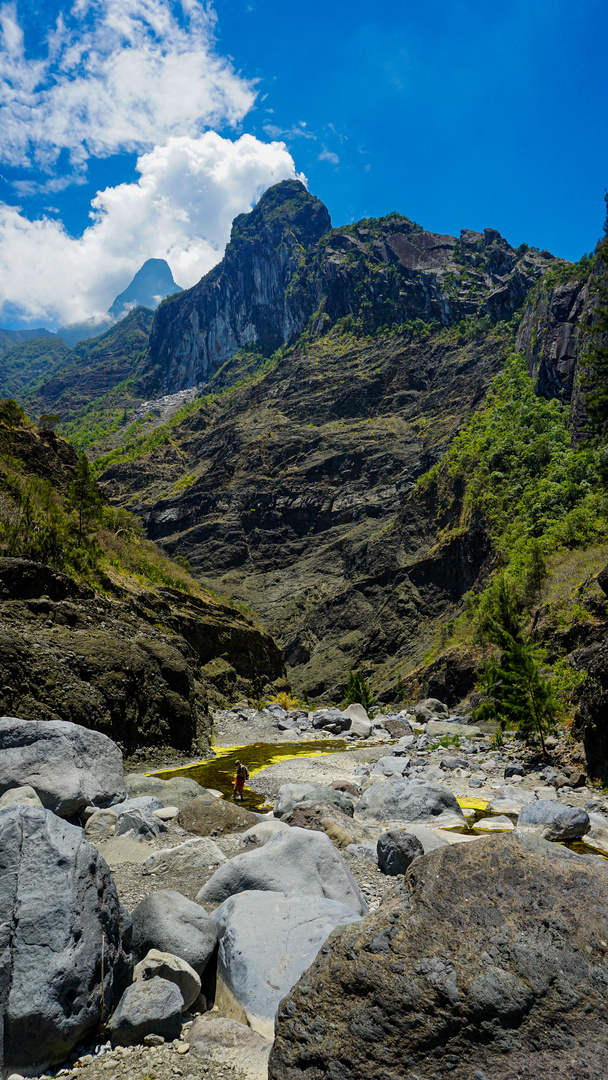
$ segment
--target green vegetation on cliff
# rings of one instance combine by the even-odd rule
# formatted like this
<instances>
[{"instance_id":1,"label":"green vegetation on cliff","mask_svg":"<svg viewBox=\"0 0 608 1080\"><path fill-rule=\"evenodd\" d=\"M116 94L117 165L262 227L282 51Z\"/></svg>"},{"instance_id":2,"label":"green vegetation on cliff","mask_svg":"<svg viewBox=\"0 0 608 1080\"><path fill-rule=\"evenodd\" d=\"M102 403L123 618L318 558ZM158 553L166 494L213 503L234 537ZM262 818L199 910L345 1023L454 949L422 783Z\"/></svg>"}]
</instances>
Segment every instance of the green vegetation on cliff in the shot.
<instances>
[{"instance_id":1,"label":"green vegetation on cliff","mask_svg":"<svg viewBox=\"0 0 608 1080\"><path fill-rule=\"evenodd\" d=\"M556 399L548 401L535 394L524 360L519 354L511 354L502 372L495 378L483 406L476 411L452 443L444 458L420 480L420 486L434 490L438 520L463 521L475 510L481 513L489 526L492 540L502 562L511 564L514 573L521 575L538 557L538 542L544 551L586 544L607 534L606 496L601 483L605 453L594 448L573 449L567 414Z\"/></svg>"},{"instance_id":2,"label":"green vegetation on cliff","mask_svg":"<svg viewBox=\"0 0 608 1080\"><path fill-rule=\"evenodd\" d=\"M70 446L49 430L37 428L11 398L0 401L0 556L25 558L51 566L98 589L107 589L113 582L138 588L159 585L198 595L204 593L184 567L173 562L143 535L141 523L126 511L105 505L93 479L85 455L78 457Z\"/></svg>"}]
</instances>

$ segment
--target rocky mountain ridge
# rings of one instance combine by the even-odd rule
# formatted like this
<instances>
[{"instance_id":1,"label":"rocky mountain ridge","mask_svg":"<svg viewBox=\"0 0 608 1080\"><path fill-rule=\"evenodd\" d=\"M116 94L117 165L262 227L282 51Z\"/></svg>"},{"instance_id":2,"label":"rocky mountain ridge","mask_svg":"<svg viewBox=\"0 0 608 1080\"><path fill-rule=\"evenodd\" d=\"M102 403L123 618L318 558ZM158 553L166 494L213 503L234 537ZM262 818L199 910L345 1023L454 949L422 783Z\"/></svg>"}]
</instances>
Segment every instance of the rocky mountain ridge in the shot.
<instances>
[{"instance_id":1,"label":"rocky mountain ridge","mask_svg":"<svg viewBox=\"0 0 608 1080\"><path fill-rule=\"evenodd\" d=\"M149 349L152 383L170 393L207 381L240 348L251 346L267 357L281 345L293 344L307 326L313 339L343 318L360 321L370 330L420 319L446 328L465 318L509 319L522 304L533 283L556 261L550 253L533 251L525 245L515 250L492 228L482 234L463 229L459 238L430 233L398 214L332 230L328 210L297 181L285 181L268 190L251 213L237 217L223 261L189 291L160 305L153 324Z\"/></svg>"}]
</instances>

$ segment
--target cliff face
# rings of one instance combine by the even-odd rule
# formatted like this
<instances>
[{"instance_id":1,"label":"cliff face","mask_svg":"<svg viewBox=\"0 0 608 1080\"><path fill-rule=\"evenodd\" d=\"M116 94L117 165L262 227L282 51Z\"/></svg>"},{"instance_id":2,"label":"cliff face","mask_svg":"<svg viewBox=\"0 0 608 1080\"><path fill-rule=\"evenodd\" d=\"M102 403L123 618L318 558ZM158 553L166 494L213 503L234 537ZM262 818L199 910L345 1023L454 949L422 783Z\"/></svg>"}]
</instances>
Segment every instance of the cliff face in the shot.
<instances>
[{"instance_id":1,"label":"cliff face","mask_svg":"<svg viewBox=\"0 0 608 1080\"><path fill-rule=\"evenodd\" d=\"M459 238L427 232L398 214L333 230L326 208L297 181L285 181L266 192L252 213L236 218L224 259L193 288L161 305L155 316L149 343L149 386L171 393L205 382L241 347L251 346L267 357L281 345L293 343L306 327L314 339L343 318L354 320L369 331L419 320L449 327L467 317L507 319L520 307L532 285L555 260L549 253L512 248L493 228L480 233L463 230Z\"/></svg>"},{"instance_id":2,"label":"cliff face","mask_svg":"<svg viewBox=\"0 0 608 1080\"><path fill-rule=\"evenodd\" d=\"M300 333L314 307L314 298L306 296L296 305L287 302L288 287L307 252L332 225L326 208L297 181L286 181L267 191L251 214L238 216L233 223L231 239L222 262L193 288L161 305L154 320L150 340L150 358L171 393L203 382L241 347L254 344L268 354Z\"/></svg>"},{"instance_id":3,"label":"cliff face","mask_svg":"<svg viewBox=\"0 0 608 1080\"><path fill-rule=\"evenodd\" d=\"M312 695L339 694L349 667L372 670L377 689L395 684L397 671L409 672L420 663L437 629L435 619L455 611L465 591L474 586L492 556L482 523L473 521L447 544L438 543L435 511L415 489L416 478L433 464L485 394L490 378L499 370L513 339L504 328L475 339L449 332L417 336L402 332L361 339L332 332L310 343L298 345L261 376L203 406L171 430L171 438L141 457L107 466L101 483L110 499L128 505L142 517L148 534L170 552L187 557L198 580L254 608L284 650L294 688Z\"/></svg>"}]
</instances>

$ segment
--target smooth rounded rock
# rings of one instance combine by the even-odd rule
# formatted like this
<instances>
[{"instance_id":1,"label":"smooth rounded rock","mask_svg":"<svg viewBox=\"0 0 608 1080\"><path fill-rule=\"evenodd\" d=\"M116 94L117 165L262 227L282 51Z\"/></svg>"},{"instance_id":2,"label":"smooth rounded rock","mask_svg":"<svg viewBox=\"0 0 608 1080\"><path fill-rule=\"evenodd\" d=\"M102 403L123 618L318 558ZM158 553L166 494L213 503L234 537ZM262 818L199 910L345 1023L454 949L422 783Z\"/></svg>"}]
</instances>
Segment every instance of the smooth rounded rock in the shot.
<instances>
[{"instance_id":1,"label":"smooth rounded rock","mask_svg":"<svg viewBox=\"0 0 608 1080\"><path fill-rule=\"evenodd\" d=\"M154 949L148 952L145 958L135 966L133 974L134 981L147 981L156 977L175 983L182 994L184 1010L188 1008L200 994L201 988L201 981L199 976L185 960L173 954Z\"/></svg>"},{"instance_id":2,"label":"smooth rounded rock","mask_svg":"<svg viewBox=\"0 0 608 1080\"><path fill-rule=\"evenodd\" d=\"M329 786L312 782L295 782L286 784L280 785L274 804L274 816L280 817L291 812L298 803L307 802L324 802L352 818L353 812L353 801L345 794Z\"/></svg>"},{"instance_id":3,"label":"smooth rounded rock","mask_svg":"<svg viewBox=\"0 0 608 1080\"><path fill-rule=\"evenodd\" d=\"M0 795L10 788L27 785L35 790L45 808L62 817L70 817L77 814L89 804L99 807L105 807L125 797L122 753L113 741L99 732L62 720L38 721L3 716L0 720Z\"/></svg>"},{"instance_id":4,"label":"smooth rounded rock","mask_svg":"<svg viewBox=\"0 0 608 1080\"><path fill-rule=\"evenodd\" d=\"M331 932L338 926L352 924L360 919L349 906L318 896L288 896L283 893L246 891L228 899L211 914L218 928L218 954L216 1003L224 1014L245 1021L266 1038L273 1039L274 1017L280 1001L312 962Z\"/></svg>"},{"instance_id":5,"label":"smooth rounded rock","mask_svg":"<svg viewBox=\"0 0 608 1080\"><path fill-rule=\"evenodd\" d=\"M324 833L292 827L269 840L263 847L236 856L218 869L196 896L199 902L220 904L230 896L247 890L291 893L303 896L320 896L346 904L358 914L366 913L367 905L346 864L328 837Z\"/></svg>"},{"instance_id":6,"label":"smooth rounded rock","mask_svg":"<svg viewBox=\"0 0 608 1080\"><path fill-rule=\"evenodd\" d=\"M167 1042L178 1038L181 1033L183 1002L182 994L179 988L174 982L157 977L145 981L137 981L127 988L108 1024L109 1033L113 1045L129 1046L142 1042L145 1036L152 1034L163 1037Z\"/></svg>"},{"instance_id":7,"label":"smooth rounded rock","mask_svg":"<svg viewBox=\"0 0 608 1080\"><path fill-rule=\"evenodd\" d=\"M85 827L85 835L90 842L97 842L108 838L114 835L115 830L118 819L118 814L112 809L95 810L88 818Z\"/></svg>"},{"instance_id":8,"label":"smooth rounded rock","mask_svg":"<svg viewBox=\"0 0 608 1080\"><path fill-rule=\"evenodd\" d=\"M586 834L590 827L589 817L586 811L581 808L575 808L567 806L548 800L539 800L532 803L527 804L521 809L518 819L518 828L524 826L537 828L544 839L555 841L567 841L580 839Z\"/></svg>"},{"instance_id":9,"label":"smooth rounded rock","mask_svg":"<svg viewBox=\"0 0 608 1080\"><path fill-rule=\"evenodd\" d=\"M43 805L35 790L30 785L25 785L18 787L14 787L6 790L0 798L0 809L6 807L18 805L38 808L42 808Z\"/></svg>"},{"instance_id":10,"label":"smooth rounded rock","mask_svg":"<svg viewBox=\"0 0 608 1080\"><path fill-rule=\"evenodd\" d=\"M198 796L183 806L177 819L179 824L188 831L203 836L244 831L259 822L259 818L243 807L223 799L218 799L211 795L206 794Z\"/></svg>"},{"instance_id":11,"label":"smooth rounded rock","mask_svg":"<svg viewBox=\"0 0 608 1080\"><path fill-rule=\"evenodd\" d=\"M363 821L381 824L394 821L421 821L435 817L446 812L457 815L464 822L460 808L455 797L448 788L435 782L410 777L408 778L388 780L383 783L367 788L356 808L356 816Z\"/></svg>"},{"instance_id":12,"label":"smooth rounded rock","mask_svg":"<svg viewBox=\"0 0 608 1080\"><path fill-rule=\"evenodd\" d=\"M132 934L132 949L134 958L138 961L144 958L151 949L172 953L187 961L198 974L202 974L215 948L217 937L215 925L201 906L174 890L160 890L149 895L136 906L132 914L133 929Z\"/></svg>"}]
</instances>

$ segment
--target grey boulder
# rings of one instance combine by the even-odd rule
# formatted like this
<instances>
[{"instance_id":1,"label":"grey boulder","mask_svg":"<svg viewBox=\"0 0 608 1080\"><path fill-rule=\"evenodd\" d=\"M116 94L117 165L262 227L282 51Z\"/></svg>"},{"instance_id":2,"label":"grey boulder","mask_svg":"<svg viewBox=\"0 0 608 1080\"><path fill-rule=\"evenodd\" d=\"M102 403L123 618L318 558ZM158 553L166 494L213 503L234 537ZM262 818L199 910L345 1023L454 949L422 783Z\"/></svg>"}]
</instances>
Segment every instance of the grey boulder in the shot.
<instances>
[{"instance_id":1,"label":"grey boulder","mask_svg":"<svg viewBox=\"0 0 608 1080\"><path fill-rule=\"evenodd\" d=\"M590 827L589 816L585 810L562 805L550 800L540 800L524 805L520 811L517 824L518 828L523 826L534 827L544 839L555 841L567 841L580 839L587 833Z\"/></svg>"},{"instance_id":2,"label":"grey boulder","mask_svg":"<svg viewBox=\"0 0 608 1080\"><path fill-rule=\"evenodd\" d=\"M335 734L349 729L351 725L351 717L341 712L339 708L317 709L312 715L312 728L327 730Z\"/></svg>"},{"instance_id":3,"label":"grey boulder","mask_svg":"<svg viewBox=\"0 0 608 1080\"><path fill-rule=\"evenodd\" d=\"M455 797L447 787L437 783L411 777L400 779L393 779L367 788L356 808L356 816L363 821L380 824L393 821L415 822L433 818L447 812L465 819Z\"/></svg>"},{"instance_id":4,"label":"grey boulder","mask_svg":"<svg viewBox=\"0 0 608 1080\"><path fill-rule=\"evenodd\" d=\"M298 782L281 785L274 803L274 816L280 817L291 812L297 804L304 802L324 802L345 814L353 817L353 801L342 792L328 786L312 782Z\"/></svg>"},{"instance_id":5,"label":"grey boulder","mask_svg":"<svg viewBox=\"0 0 608 1080\"><path fill-rule=\"evenodd\" d=\"M381 835L377 842L377 851L378 865L381 871L390 876L395 876L405 873L410 864L418 857L424 855L424 849L420 840L415 836L400 829L390 829Z\"/></svg>"},{"instance_id":6,"label":"grey boulder","mask_svg":"<svg viewBox=\"0 0 608 1080\"><path fill-rule=\"evenodd\" d=\"M201 981L199 976L189 964L181 958L169 953L156 950L150 950L144 959L136 965L133 974L134 981L148 981L156 977L175 983L181 992L183 1000L183 1009L187 1009L198 996L201 990Z\"/></svg>"},{"instance_id":7,"label":"grey boulder","mask_svg":"<svg viewBox=\"0 0 608 1080\"><path fill-rule=\"evenodd\" d=\"M151 810L136 809L126 811L119 815L115 828L115 836L128 835L137 840L155 839L161 832L167 832L167 825L153 814Z\"/></svg>"},{"instance_id":8,"label":"grey boulder","mask_svg":"<svg viewBox=\"0 0 608 1080\"><path fill-rule=\"evenodd\" d=\"M344 715L350 719L350 726L348 730L351 734L364 739L368 738L372 732L372 724L364 707L361 704L355 703L348 706L344 711Z\"/></svg>"},{"instance_id":9,"label":"grey boulder","mask_svg":"<svg viewBox=\"0 0 608 1080\"><path fill-rule=\"evenodd\" d=\"M144 861L142 871L144 875L165 873L169 871L179 872L184 870L207 869L226 863L226 857L216 843L210 837L196 837L172 848L167 848L152 853Z\"/></svg>"},{"instance_id":10,"label":"grey boulder","mask_svg":"<svg viewBox=\"0 0 608 1080\"><path fill-rule=\"evenodd\" d=\"M505 766L504 773L504 778L507 779L511 777L516 776L525 777L526 773L524 767L520 764L516 763L512 763Z\"/></svg>"},{"instance_id":11,"label":"grey boulder","mask_svg":"<svg viewBox=\"0 0 608 1080\"><path fill-rule=\"evenodd\" d=\"M3 1019L3 1068L29 1073L64 1060L76 1044L97 1028L102 1018L102 1000L107 1012L120 996L131 975L131 960L124 944L129 927L128 915L121 907L109 869L95 849L86 841L83 831L44 809L15 806L0 813L0 1015ZM101 986L102 948L104 981Z\"/></svg>"},{"instance_id":12,"label":"grey boulder","mask_svg":"<svg viewBox=\"0 0 608 1080\"><path fill-rule=\"evenodd\" d=\"M446 771L451 771L460 768L468 768L468 762L463 758L449 755L443 758L442 758L439 764L440 768Z\"/></svg>"},{"instance_id":13,"label":"grey boulder","mask_svg":"<svg viewBox=\"0 0 608 1080\"><path fill-rule=\"evenodd\" d=\"M249 850L253 848L261 847L280 832L285 830L290 827L287 823L278 818L269 818L250 828L239 836L238 843L240 850Z\"/></svg>"},{"instance_id":14,"label":"grey boulder","mask_svg":"<svg viewBox=\"0 0 608 1080\"><path fill-rule=\"evenodd\" d=\"M182 994L179 988L174 982L155 976L148 981L137 981L127 988L108 1024L109 1033L113 1045L132 1045L142 1042L146 1035L158 1035L169 1041L178 1038L181 1032L183 1001Z\"/></svg>"},{"instance_id":15,"label":"grey boulder","mask_svg":"<svg viewBox=\"0 0 608 1080\"><path fill-rule=\"evenodd\" d=\"M0 722L0 757L2 764L0 775L0 795L10 788L27 785L36 791L44 807L63 817L76 815L89 804L99 807L107 806L125 797L122 755L115 743L105 735L66 721L29 721L11 717L1 717Z\"/></svg>"},{"instance_id":16,"label":"grey boulder","mask_svg":"<svg viewBox=\"0 0 608 1080\"><path fill-rule=\"evenodd\" d=\"M297 827L292 827L269 840L263 847L236 856L218 869L196 896L199 902L220 904L229 897L244 891L282 892L304 896L321 896L344 904L359 914L367 913L366 903L344 860L326 834Z\"/></svg>"},{"instance_id":17,"label":"grey boulder","mask_svg":"<svg viewBox=\"0 0 608 1080\"><path fill-rule=\"evenodd\" d=\"M160 890L148 896L137 905L132 914L133 929L132 936L132 948L134 959L138 961L145 958L151 948L171 953L187 961L198 974L202 974L215 948L217 937L215 925L203 908L175 890Z\"/></svg>"},{"instance_id":18,"label":"grey boulder","mask_svg":"<svg viewBox=\"0 0 608 1080\"><path fill-rule=\"evenodd\" d=\"M296 896L264 891L245 891L226 900L212 915L218 929L218 954L216 1003L224 1014L248 1023L252 1029L269 1039L273 1039L275 1015L280 1001L310 965L330 934L337 926L350 924L360 919L351 908L332 900L317 896Z\"/></svg>"},{"instance_id":19,"label":"grey boulder","mask_svg":"<svg viewBox=\"0 0 608 1080\"><path fill-rule=\"evenodd\" d=\"M386 755L378 760L373 767L370 776L402 777L410 766L410 758L406 755Z\"/></svg>"}]
</instances>

